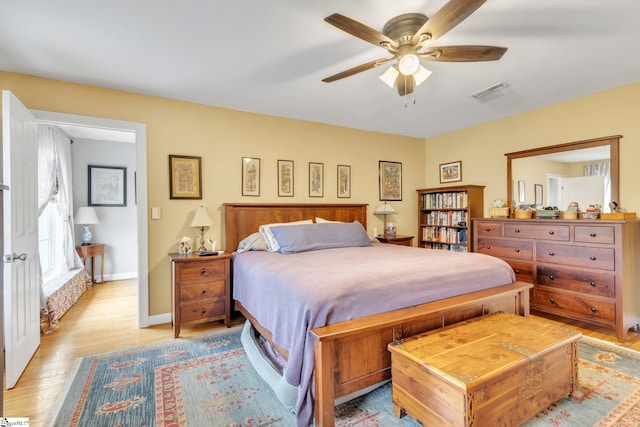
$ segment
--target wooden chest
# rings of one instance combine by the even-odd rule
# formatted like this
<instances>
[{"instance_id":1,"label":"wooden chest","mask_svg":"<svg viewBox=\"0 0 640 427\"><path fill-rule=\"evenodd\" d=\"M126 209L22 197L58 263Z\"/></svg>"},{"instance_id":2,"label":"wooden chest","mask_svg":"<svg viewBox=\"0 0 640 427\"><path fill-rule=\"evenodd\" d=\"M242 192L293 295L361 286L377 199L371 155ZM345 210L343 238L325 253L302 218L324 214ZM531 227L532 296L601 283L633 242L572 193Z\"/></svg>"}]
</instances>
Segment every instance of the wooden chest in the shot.
<instances>
[{"instance_id":1,"label":"wooden chest","mask_svg":"<svg viewBox=\"0 0 640 427\"><path fill-rule=\"evenodd\" d=\"M579 399L577 342L583 334L538 319L503 313L498 313L471 320L445 329L415 336L389 346L392 358L392 396L395 416L400 417L407 413L425 426L513 426L520 425L551 404L568 395Z\"/></svg>"}]
</instances>

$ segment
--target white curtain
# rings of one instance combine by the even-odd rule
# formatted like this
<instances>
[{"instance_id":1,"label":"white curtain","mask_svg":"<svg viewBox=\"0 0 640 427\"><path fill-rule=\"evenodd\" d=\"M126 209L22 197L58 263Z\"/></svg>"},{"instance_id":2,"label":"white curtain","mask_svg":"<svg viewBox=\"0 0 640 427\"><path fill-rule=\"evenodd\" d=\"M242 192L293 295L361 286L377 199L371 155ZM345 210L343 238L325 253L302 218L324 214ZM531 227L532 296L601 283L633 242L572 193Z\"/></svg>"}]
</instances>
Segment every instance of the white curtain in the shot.
<instances>
[{"instance_id":1,"label":"white curtain","mask_svg":"<svg viewBox=\"0 0 640 427\"><path fill-rule=\"evenodd\" d=\"M57 190L58 203L56 205L60 216L63 220L63 236L62 241L63 247L64 270L83 267L82 261L75 251L74 238L73 206L71 174L71 155L70 148L71 140L61 131L57 127L44 124L38 124L38 201L39 214L43 211L49 201Z\"/></svg>"},{"instance_id":2,"label":"white curtain","mask_svg":"<svg viewBox=\"0 0 640 427\"><path fill-rule=\"evenodd\" d=\"M598 162L596 163L590 163L584 165L584 176L600 176L604 177L604 196L605 206L601 207L604 211L608 204L611 200L611 185L610 166L610 162Z\"/></svg>"}]
</instances>

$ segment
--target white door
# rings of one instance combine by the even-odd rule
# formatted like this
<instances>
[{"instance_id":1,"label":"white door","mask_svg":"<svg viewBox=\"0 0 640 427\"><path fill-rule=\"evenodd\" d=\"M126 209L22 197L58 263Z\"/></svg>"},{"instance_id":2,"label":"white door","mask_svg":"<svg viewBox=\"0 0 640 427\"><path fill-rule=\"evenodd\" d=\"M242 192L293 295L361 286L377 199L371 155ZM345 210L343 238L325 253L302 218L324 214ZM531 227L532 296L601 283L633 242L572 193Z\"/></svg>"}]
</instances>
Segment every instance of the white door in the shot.
<instances>
[{"instance_id":1,"label":"white door","mask_svg":"<svg viewBox=\"0 0 640 427\"><path fill-rule=\"evenodd\" d=\"M590 204L600 204L603 209L605 207L604 192L604 176L583 176L579 177L562 178L559 182L560 188L560 202L559 209L564 211L571 202L577 202L581 211L585 211Z\"/></svg>"},{"instance_id":2,"label":"white door","mask_svg":"<svg viewBox=\"0 0 640 427\"><path fill-rule=\"evenodd\" d=\"M9 91L2 91L2 183L9 186L9 190L3 192L4 267L4 338L6 373L6 385L8 389L14 387L40 343L40 280L39 275L37 193L37 123L25 106Z\"/></svg>"}]
</instances>

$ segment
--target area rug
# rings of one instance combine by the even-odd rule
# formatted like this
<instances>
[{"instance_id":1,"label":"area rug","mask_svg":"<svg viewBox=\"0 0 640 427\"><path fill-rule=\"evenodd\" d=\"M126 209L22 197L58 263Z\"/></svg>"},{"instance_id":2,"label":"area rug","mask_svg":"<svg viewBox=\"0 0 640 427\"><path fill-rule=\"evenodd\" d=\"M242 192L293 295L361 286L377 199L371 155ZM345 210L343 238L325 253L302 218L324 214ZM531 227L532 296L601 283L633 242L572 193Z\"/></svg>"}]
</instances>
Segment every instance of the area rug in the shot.
<instances>
[{"instance_id":1,"label":"area rug","mask_svg":"<svg viewBox=\"0 0 640 427\"><path fill-rule=\"evenodd\" d=\"M133 427L156 426L185 426L194 427L229 426L233 427L294 426L294 415L287 411L250 365L240 342L240 327L191 338L180 338L168 342L78 359L74 375L70 379L52 417L54 426L129 426ZM640 426L640 353L585 337L579 344L579 382L585 397L582 403L573 403L565 398L541 412L524 426L531 427L554 426ZM420 426L411 417L395 418L392 412L390 385L385 385L366 395L336 408L336 426Z\"/></svg>"}]
</instances>

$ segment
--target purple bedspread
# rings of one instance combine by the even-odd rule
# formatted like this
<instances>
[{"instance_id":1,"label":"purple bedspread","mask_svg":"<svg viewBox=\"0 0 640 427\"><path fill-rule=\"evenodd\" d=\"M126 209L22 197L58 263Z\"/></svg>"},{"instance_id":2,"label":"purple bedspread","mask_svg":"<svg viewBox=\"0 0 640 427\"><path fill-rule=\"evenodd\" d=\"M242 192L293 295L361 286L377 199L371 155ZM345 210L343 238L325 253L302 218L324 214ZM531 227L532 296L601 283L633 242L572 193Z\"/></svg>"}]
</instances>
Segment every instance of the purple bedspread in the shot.
<instances>
[{"instance_id":1,"label":"purple bedspread","mask_svg":"<svg viewBox=\"0 0 640 427\"><path fill-rule=\"evenodd\" d=\"M462 253L374 243L371 247L338 248L284 255L279 253L260 251L250 251L235 255L233 261L233 296L265 327L273 333L273 341L290 352L285 374L286 381L299 388L297 407L297 427L312 425L314 393L313 384L314 346L309 331L313 328L374 314L411 306L513 282L516 277L508 264L497 258L477 253Z\"/></svg>"}]
</instances>

